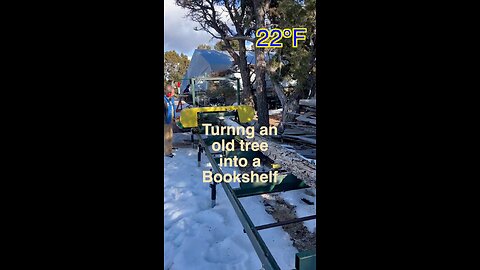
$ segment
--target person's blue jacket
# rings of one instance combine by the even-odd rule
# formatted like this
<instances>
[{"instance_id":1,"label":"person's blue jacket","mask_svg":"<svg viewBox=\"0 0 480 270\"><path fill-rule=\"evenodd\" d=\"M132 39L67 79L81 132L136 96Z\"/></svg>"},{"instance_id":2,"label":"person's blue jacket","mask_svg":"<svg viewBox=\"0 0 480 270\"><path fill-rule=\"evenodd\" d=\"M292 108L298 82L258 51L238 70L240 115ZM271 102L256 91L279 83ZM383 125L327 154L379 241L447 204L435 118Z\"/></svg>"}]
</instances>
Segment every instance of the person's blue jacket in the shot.
<instances>
[{"instance_id":1,"label":"person's blue jacket","mask_svg":"<svg viewBox=\"0 0 480 270\"><path fill-rule=\"evenodd\" d=\"M170 98L168 98L165 94L164 96L164 108L165 122L166 124L170 124L172 121L174 117L174 100L173 96Z\"/></svg>"}]
</instances>

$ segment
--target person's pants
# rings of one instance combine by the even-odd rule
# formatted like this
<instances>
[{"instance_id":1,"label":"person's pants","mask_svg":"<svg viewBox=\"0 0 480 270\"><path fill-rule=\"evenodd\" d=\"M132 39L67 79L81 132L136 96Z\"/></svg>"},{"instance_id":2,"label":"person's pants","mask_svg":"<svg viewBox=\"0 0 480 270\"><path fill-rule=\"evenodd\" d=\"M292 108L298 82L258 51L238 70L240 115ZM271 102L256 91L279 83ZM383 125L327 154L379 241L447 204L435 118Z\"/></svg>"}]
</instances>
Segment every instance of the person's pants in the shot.
<instances>
[{"instance_id":1,"label":"person's pants","mask_svg":"<svg viewBox=\"0 0 480 270\"><path fill-rule=\"evenodd\" d=\"M172 144L173 136L173 129L172 124L164 124L164 154L167 155L173 154L172 153L172 148L173 142Z\"/></svg>"}]
</instances>

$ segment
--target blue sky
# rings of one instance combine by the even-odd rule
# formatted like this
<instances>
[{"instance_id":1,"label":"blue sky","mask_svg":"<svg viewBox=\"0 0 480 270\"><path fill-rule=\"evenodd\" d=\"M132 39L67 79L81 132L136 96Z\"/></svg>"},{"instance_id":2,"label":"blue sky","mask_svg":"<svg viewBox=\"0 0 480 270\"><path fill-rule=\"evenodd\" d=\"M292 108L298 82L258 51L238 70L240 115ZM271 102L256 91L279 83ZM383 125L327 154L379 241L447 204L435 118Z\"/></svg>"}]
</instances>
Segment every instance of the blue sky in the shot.
<instances>
[{"instance_id":1,"label":"blue sky","mask_svg":"<svg viewBox=\"0 0 480 270\"><path fill-rule=\"evenodd\" d=\"M180 53L186 54L190 57L199 44L210 44L212 47L218 41L214 39L210 41L211 37L209 34L203 31L194 31L194 27L199 25L185 17L186 11L175 5L173 0L164 0L164 51L174 50Z\"/></svg>"}]
</instances>

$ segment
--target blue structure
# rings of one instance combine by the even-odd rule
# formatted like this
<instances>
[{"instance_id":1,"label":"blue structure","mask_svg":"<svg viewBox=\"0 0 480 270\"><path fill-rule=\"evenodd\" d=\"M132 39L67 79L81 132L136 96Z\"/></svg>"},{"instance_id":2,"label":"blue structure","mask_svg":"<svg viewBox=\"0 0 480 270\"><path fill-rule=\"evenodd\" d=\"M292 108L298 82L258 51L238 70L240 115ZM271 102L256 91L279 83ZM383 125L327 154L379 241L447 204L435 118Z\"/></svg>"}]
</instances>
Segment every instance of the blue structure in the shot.
<instances>
[{"instance_id":1,"label":"blue structure","mask_svg":"<svg viewBox=\"0 0 480 270\"><path fill-rule=\"evenodd\" d=\"M195 77L208 77L213 73L222 72L230 70L235 70L235 67L233 59L228 53L224 51L210 50L196 49L193 54L190 64L184 77L181 83L180 91L183 92L189 83L189 79ZM247 51L247 63L251 65L255 65L255 53L252 51ZM196 84L195 88L204 90L208 88L207 82L203 82L205 83ZM234 72L232 76L240 78L240 74L238 72ZM270 81L267 76L267 89L270 85ZM269 57L267 54L267 58Z\"/></svg>"}]
</instances>

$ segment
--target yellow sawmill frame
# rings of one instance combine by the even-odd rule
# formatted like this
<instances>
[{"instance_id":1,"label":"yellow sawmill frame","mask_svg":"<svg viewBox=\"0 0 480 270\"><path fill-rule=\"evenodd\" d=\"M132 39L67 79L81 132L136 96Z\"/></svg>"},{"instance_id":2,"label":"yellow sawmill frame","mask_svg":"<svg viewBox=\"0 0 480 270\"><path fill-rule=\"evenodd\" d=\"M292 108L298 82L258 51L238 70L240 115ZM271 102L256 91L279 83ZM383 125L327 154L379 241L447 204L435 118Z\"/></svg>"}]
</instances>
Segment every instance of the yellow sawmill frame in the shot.
<instances>
[{"instance_id":1,"label":"yellow sawmill frame","mask_svg":"<svg viewBox=\"0 0 480 270\"><path fill-rule=\"evenodd\" d=\"M198 114L201 113L220 112L235 111L237 112L240 123L246 123L252 121L255 115L255 111L253 107L246 105L236 105L232 106L228 106L206 107L199 107L183 109L180 115L180 123L183 128L194 128L198 127Z\"/></svg>"}]
</instances>

